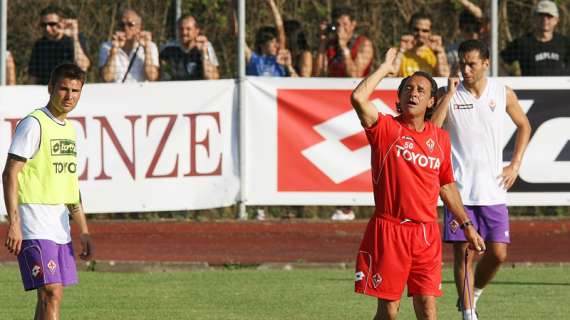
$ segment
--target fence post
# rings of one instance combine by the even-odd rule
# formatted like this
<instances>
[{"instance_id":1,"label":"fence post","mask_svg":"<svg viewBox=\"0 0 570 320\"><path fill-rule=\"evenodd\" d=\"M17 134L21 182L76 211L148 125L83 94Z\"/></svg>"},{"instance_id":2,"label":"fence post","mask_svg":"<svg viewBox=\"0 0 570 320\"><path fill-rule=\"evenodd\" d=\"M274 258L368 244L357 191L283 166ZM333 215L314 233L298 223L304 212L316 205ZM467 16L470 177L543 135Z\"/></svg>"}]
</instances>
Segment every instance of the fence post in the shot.
<instances>
[{"instance_id":1,"label":"fence post","mask_svg":"<svg viewBox=\"0 0 570 320\"><path fill-rule=\"evenodd\" d=\"M245 0L238 0L238 41L237 45L238 53L237 57L238 75L238 99L239 121L239 149L240 195L238 206L238 214L237 216L239 220L247 220L246 201L247 203L246 184L246 128L245 91L245 33L246 29L245 20Z\"/></svg>"},{"instance_id":2,"label":"fence post","mask_svg":"<svg viewBox=\"0 0 570 320\"><path fill-rule=\"evenodd\" d=\"M498 0L491 0L492 11L491 14L492 15L491 20L492 26L491 33L492 31L491 37L492 45L491 51L492 55L491 60L491 76L496 77L498 76L499 52L499 45L498 47L499 39L499 21L498 4Z\"/></svg>"},{"instance_id":3,"label":"fence post","mask_svg":"<svg viewBox=\"0 0 570 320\"><path fill-rule=\"evenodd\" d=\"M6 85L6 67L7 51L6 53L7 45L7 0L0 0L0 86Z\"/></svg>"}]
</instances>

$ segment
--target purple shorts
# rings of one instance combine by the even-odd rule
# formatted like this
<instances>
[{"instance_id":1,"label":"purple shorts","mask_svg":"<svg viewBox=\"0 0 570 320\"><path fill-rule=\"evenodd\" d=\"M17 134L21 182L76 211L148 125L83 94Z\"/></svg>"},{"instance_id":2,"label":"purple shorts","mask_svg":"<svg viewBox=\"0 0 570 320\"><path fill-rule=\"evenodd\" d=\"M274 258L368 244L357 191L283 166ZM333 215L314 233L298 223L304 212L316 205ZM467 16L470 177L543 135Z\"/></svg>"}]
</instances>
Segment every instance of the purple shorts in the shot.
<instances>
[{"instance_id":1,"label":"purple shorts","mask_svg":"<svg viewBox=\"0 0 570 320\"><path fill-rule=\"evenodd\" d=\"M58 244L49 240L23 240L21 252L18 256L18 260L25 291L36 289L47 284L56 283L60 283L66 286L78 283L76 267L72 243L62 244Z\"/></svg>"},{"instance_id":2,"label":"purple shorts","mask_svg":"<svg viewBox=\"0 0 570 320\"><path fill-rule=\"evenodd\" d=\"M481 236L487 242L510 243L508 209L503 203L499 205L477 206L464 205L465 209L474 226ZM466 241L463 231L459 227L459 223L455 220L453 215L444 206L444 242L462 242Z\"/></svg>"}]
</instances>

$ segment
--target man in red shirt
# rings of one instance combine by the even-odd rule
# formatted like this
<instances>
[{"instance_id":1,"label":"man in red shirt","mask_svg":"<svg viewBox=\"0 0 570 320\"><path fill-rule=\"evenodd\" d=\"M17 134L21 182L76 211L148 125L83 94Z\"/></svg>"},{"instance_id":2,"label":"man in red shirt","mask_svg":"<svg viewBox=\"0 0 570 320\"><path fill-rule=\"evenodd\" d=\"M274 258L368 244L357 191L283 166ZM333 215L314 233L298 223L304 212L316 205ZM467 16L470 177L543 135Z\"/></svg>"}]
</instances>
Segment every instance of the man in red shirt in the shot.
<instances>
[{"instance_id":1,"label":"man in red shirt","mask_svg":"<svg viewBox=\"0 0 570 320\"><path fill-rule=\"evenodd\" d=\"M471 248L480 252L485 251L485 244L468 219L454 181L452 169L450 140L447 133L426 120L436 102L437 84L427 72L417 72L403 80L398 89L400 115L396 117L380 114L368 99L380 81L395 70L396 49L390 49L383 64L359 84L352 94L351 102L364 128L372 150L372 173L376 210L368 225L357 256L355 291L379 298L376 319L396 319L404 286L408 285L408 296L413 296L413 305L418 319L436 319L435 297L441 296L441 242L436 211L438 194L460 223Z\"/></svg>"},{"instance_id":2,"label":"man in red shirt","mask_svg":"<svg viewBox=\"0 0 570 320\"><path fill-rule=\"evenodd\" d=\"M374 56L374 52L372 43L366 36L357 34L356 31L357 22L354 18L353 10L347 6L336 6L331 13L333 25L321 24L319 42L319 47L313 72L313 76L342 77L360 77L367 76L370 71Z\"/></svg>"}]
</instances>

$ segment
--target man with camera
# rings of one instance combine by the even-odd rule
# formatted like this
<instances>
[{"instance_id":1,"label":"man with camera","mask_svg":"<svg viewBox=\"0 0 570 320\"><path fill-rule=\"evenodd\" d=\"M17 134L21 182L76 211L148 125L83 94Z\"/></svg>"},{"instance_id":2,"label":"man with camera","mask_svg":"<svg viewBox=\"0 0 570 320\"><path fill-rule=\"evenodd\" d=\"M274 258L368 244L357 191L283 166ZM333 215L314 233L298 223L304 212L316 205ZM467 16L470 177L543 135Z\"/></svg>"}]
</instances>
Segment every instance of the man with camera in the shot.
<instances>
[{"instance_id":1,"label":"man with camera","mask_svg":"<svg viewBox=\"0 0 570 320\"><path fill-rule=\"evenodd\" d=\"M101 77L104 82L133 82L154 81L159 78L159 55L157 46L152 40L152 34L148 31L142 31L142 20L139 14L135 10L127 9L122 13L119 25L120 31L115 32L111 41L104 42L101 46L99 54L99 64Z\"/></svg>"},{"instance_id":2,"label":"man with camera","mask_svg":"<svg viewBox=\"0 0 570 320\"><path fill-rule=\"evenodd\" d=\"M43 37L37 41L34 45L29 63L29 83L47 85L52 71L56 66L64 62L69 62L77 64L84 72L90 67L90 61L86 53L87 44L84 38L79 33L78 21L75 19L66 19L63 9L54 5L49 5L40 12L40 25L42 29Z\"/></svg>"},{"instance_id":3,"label":"man with camera","mask_svg":"<svg viewBox=\"0 0 570 320\"><path fill-rule=\"evenodd\" d=\"M435 76L447 77L450 73L449 67L445 50L443 44L442 36L432 34L431 30L432 24L431 18L424 13L418 12L412 16L409 24L410 30L413 37L413 47L409 48L401 44L405 43L402 38L400 49L396 64L399 64L399 72L398 76L405 77L412 75L415 71L423 71ZM405 35L408 39L410 35Z\"/></svg>"},{"instance_id":4,"label":"man with camera","mask_svg":"<svg viewBox=\"0 0 570 320\"><path fill-rule=\"evenodd\" d=\"M216 54L212 45L208 40L206 36L202 34L201 29L195 17L189 14L185 14L178 19L177 23L179 31L179 39L166 45L161 51L159 56L161 65L161 80L212 80L219 79L218 67L219 63Z\"/></svg>"},{"instance_id":5,"label":"man with camera","mask_svg":"<svg viewBox=\"0 0 570 320\"><path fill-rule=\"evenodd\" d=\"M321 23L320 43L314 70L314 76L343 77L363 77L369 74L374 54L372 43L367 37L355 33L357 23L352 12L351 8L344 6L339 6L334 8L331 15L333 23L331 24Z\"/></svg>"}]
</instances>

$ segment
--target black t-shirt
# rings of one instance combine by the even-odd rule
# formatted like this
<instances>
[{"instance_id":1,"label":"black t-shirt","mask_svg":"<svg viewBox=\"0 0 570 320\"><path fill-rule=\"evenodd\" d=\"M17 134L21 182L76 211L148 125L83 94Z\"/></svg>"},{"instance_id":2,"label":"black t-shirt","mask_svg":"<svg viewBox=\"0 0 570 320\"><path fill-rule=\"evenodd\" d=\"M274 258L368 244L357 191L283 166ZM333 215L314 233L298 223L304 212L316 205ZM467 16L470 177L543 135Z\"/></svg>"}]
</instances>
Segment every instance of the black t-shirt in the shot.
<instances>
[{"instance_id":1,"label":"black t-shirt","mask_svg":"<svg viewBox=\"0 0 570 320\"><path fill-rule=\"evenodd\" d=\"M65 62L74 62L74 50L73 39L70 37L64 36L59 40L51 40L45 37L41 38L35 44L31 56L28 68L29 74L37 78L39 84L47 85L52 70L58 65ZM87 48L85 38L80 34L79 39L83 50L86 55L88 55L86 48Z\"/></svg>"},{"instance_id":2,"label":"black t-shirt","mask_svg":"<svg viewBox=\"0 0 570 320\"><path fill-rule=\"evenodd\" d=\"M570 39L562 35L555 33L551 41L545 42L540 42L531 34L516 39L507 46L501 53L502 59L509 64L515 61L519 61L521 71L523 76L563 76L570 75Z\"/></svg>"},{"instance_id":3,"label":"black t-shirt","mask_svg":"<svg viewBox=\"0 0 570 320\"><path fill-rule=\"evenodd\" d=\"M204 74L202 58L202 53L196 46L187 52L183 50L180 46L167 46L160 53L161 66L162 80L200 80L204 79Z\"/></svg>"}]
</instances>

